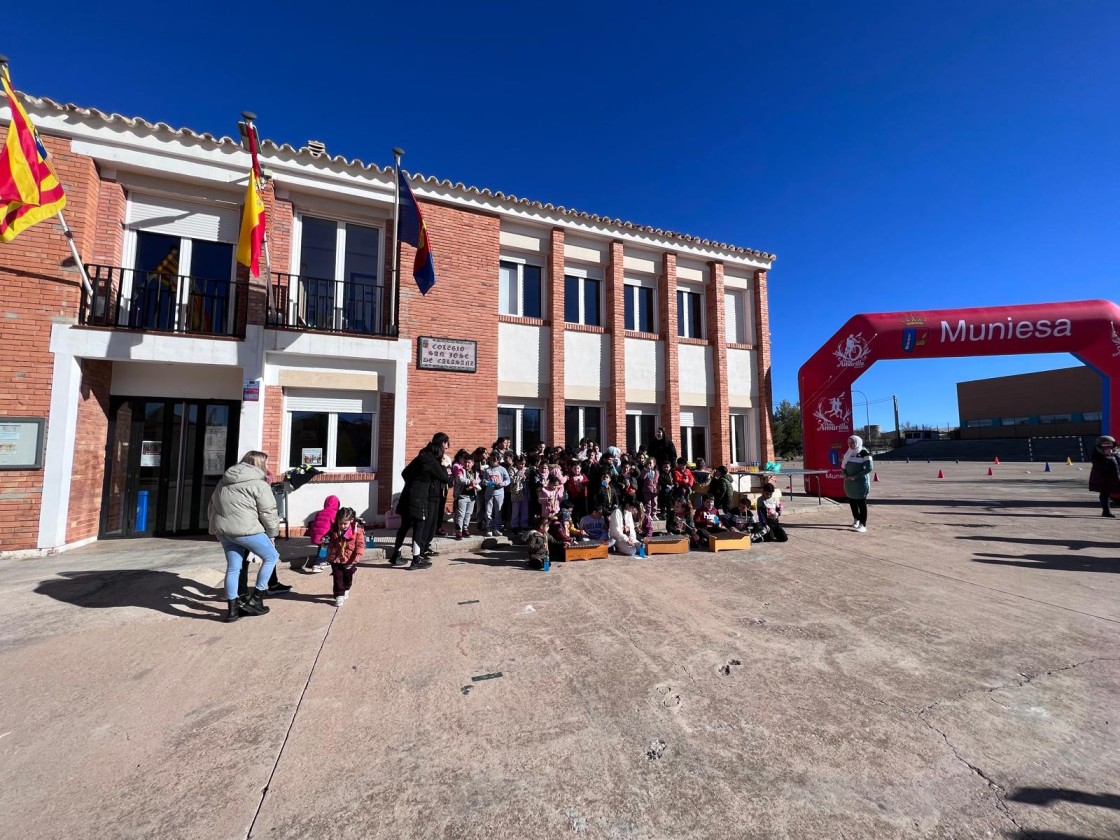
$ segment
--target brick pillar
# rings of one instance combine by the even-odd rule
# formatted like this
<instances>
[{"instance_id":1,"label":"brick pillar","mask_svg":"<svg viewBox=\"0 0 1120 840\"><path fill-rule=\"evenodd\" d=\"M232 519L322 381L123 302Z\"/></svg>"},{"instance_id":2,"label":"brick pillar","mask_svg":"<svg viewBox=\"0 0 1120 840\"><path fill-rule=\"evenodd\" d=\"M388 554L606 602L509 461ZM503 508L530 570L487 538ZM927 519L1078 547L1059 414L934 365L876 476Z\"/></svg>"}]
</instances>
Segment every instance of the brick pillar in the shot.
<instances>
[{"instance_id":1,"label":"brick pillar","mask_svg":"<svg viewBox=\"0 0 1120 840\"><path fill-rule=\"evenodd\" d=\"M759 270L755 272L754 295L756 350L758 369L758 398L757 409L759 421L760 458L764 461L772 461L775 457L772 427L772 411L771 360L768 306L767 275L766 270Z\"/></svg>"},{"instance_id":2,"label":"brick pillar","mask_svg":"<svg viewBox=\"0 0 1120 840\"><path fill-rule=\"evenodd\" d=\"M713 261L709 263L709 280L706 298L706 311L708 330L708 341L712 351L714 392L709 410L709 427L711 435L710 461L713 466L730 464L731 452L729 393L727 379L727 349L725 320L724 267L721 262Z\"/></svg>"},{"instance_id":3,"label":"brick pillar","mask_svg":"<svg viewBox=\"0 0 1120 840\"><path fill-rule=\"evenodd\" d=\"M664 399L661 408L661 425L665 427L667 436L680 450L680 401L676 295L677 275L676 254L666 253L663 259L663 270L659 286L658 307L660 311L660 333L664 343L665 365Z\"/></svg>"},{"instance_id":4,"label":"brick pillar","mask_svg":"<svg viewBox=\"0 0 1120 840\"><path fill-rule=\"evenodd\" d=\"M624 248L622 242L615 241L611 243L605 295L606 299L606 327L609 344L610 377L608 386L609 392L606 402L607 413L604 423L602 446L615 445L621 449L625 448L626 436L625 351Z\"/></svg>"},{"instance_id":5,"label":"brick pillar","mask_svg":"<svg viewBox=\"0 0 1120 840\"><path fill-rule=\"evenodd\" d=\"M549 343L550 373L549 399L546 410L547 424L545 431L545 440L553 445L562 446L565 440L565 331L564 308L564 229L556 228L551 231L549 272L547 287L550 291L548 306L549 327L551 334Z\"/></svg>"},{"instance_id":6,"label":"brick pillar","mask_svg":"<svg viewBox=\"0 0 1120 840\"><path fill-rule=\"evenodd\" d=\"M281 386L268 385L263 387L265 404L262 426L262 450L269 455L269 464L274 473L278 473L287 460L286 453L281 452L283 417L283 390ZM250 448L247 443L242 441L239 445L238 457ZM295 466L289 463L288 467Z\"/></svg>"}]
</instances>

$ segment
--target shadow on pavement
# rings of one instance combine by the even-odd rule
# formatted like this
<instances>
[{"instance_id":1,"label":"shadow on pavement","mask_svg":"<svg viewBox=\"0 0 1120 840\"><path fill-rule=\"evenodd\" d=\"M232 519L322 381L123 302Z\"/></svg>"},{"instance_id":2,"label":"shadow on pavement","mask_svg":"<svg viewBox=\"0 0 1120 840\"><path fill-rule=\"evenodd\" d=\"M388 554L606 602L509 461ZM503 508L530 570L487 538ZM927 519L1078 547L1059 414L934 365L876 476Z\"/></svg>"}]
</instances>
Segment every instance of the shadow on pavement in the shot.
<instances>
[{"instance_id":1,"label":"shadow on pavement","mask_svg":"<svg viewBox=\"0 0 1120 840\"><path fill-rule=\"evenodd\" d=\"M1076 551L1092 548L1109 549L1114 549L1120 541L1108 542L1077 540L1066 540L997 536L959 536L955 539L989 542L1005 542L1017 544L1030 545L1063 547Z\"/></svg>"},{"instance_id":2,"label":"shadow on pavement","mask_svg":"<svg viewBox=\"0 0 1120 840\"><path fill-rule=\"evenodd\" d=\"M1025 830L1020 830L1009 836L1010 840L1099 840L1095 838L1085 835L1076 835L1063 832L1058 832L1042 830Z\"/></svg>"},{"instance_id":3,"label":"shadow on pavement","mask_svg":"<svg viewBox=\"0 0 1120 840\"><path fill-rule=\"evenodd\" d=\"M95 609L129 607L140 607L175 616L211 620L224 616L226 607L224 594L198 582L171 572L154 570L122 570L118 571L62 572L59 577L43 581L36 587L35 592L75 606Z\"/></svg>"},{"instance_id":4,"label":"shadow on pavement","mask_svg":"<svg viewBox=\"0 0 1120 840\"><path fill-rule=\"evenodd\" d=\"M1018 788L1005 798L1009 801L1045 806L1057 801L1066 801L1096 806L1120 811L1120 795L1114 794L1091 793L1064 788L1034 787Z\"/></svg>"},{"instance_id":5,"label":"shadow on pavement","mask_svg":"<svg viewBox=\"0 0 1120 840\"><path fill-rule=\"evenodd\" d=\"M1030 569L1040 569L1066 571L1084 571L1102 573L1120 573L1120 559L1112 558L1084 556L1073 558L1068 555L1022 555L1022 556L980 553L973 558L973 562L997 565L1014 566Z\"/></svg>"},{"instance_id":6,"label":"shadow on pavement","mask_svg":"<svg viewBox=\"0 0 1120 840\"><path fill-rule=\"evenodd\" d=\"M523 547L505 544L497 544L493 546L486 546L471 553L450 558L452 562L458 562L495 567L506 567L519 568L526 571L539 571L530 568L525 560L527 556Z\"/></svg>"},{"instance_id":7,"label":"shadow on pavement","mask_svg":"<svg viewBox=\"0 0 1120 840\"><path fill-rule=\"evenodd\" d=\"M1096 516L1100 517L1100 510L1095 501L1056 500L1050 498L1028 499L985 499L981 500L933 498L901 498L877 497L873 495L868 501L871 506L883 505L902 506L921 505L925 506L959 508L982 508L994 510L1000 510L1012 508L1040 508L1050 510L1056 508L1081 508L1087 510L1093 509ZM998 492L998 488L992 487L993 494Z\"/></svg>"}]
</instances>

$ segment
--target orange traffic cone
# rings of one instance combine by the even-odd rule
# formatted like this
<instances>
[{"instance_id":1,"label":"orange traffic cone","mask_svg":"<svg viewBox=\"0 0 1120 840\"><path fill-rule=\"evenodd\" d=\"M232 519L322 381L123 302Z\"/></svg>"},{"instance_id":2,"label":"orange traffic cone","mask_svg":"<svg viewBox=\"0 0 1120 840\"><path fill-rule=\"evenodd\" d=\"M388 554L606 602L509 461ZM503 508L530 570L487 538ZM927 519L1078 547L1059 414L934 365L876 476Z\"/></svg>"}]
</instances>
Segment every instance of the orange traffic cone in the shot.
<instances>
[{"instance_id":1,"label":"orange traffic cone","mask_svg":"<svg viewBox=\"0 0 1120 840\"><path fill-rule=\"evenodd\" d=\"M939 479L944 479L944 475L942 470L940 469L939 469L937 477Z\"/></svg>"},{"instance_id":2,"label":"orange traffic cone","mask_svg":"<svg viewBox=\"0 0 1120 840\"><path fill-rule=\"evenodd\" d=\"M1000 463L999 457L997 455L994 459L994 464L999 465Z\"/></svg>"},{"instance_id":3,"label":"orange traffic cone","mask_svg":"<svg viewBox=\"0 0 1120 840\"><path fill-rule=\"evenodd\" d=\"M987 474L989 477L993 476L993 471L991 467L989 467L987 473Z\"/></svg>"},{"instance_id":4,"label":"orange traffic cone","mask_svg":"<svg viewBox=\"0 0 1120 840\"><path fill-rule=\"evenodd\" d=\"M877 471L873 473L873 481L875 482L879 482L878 476L877 475Z\"/></svg>"}]
</instances>

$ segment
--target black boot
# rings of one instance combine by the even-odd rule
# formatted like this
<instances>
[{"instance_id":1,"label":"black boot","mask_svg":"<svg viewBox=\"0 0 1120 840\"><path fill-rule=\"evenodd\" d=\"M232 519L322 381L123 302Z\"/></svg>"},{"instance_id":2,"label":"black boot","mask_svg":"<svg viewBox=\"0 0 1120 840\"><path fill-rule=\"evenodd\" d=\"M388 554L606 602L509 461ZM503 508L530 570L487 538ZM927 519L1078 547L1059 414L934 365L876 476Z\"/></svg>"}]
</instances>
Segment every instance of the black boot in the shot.
<instances>
[{"instance_id":1,"label":"black boot","mask_svg":"<svg viewBox=\"0 0 1120 840\"><path fill-rule=\"evenodd\" d=\"M269 612L269 608L263 604L260 591L254 589L248 599L240 604L239 610L246 615L257 616L265 614Z\"/></svg>"},{"instance_id":2,"label":"black boot","mask_svg":"<svg viewBox=\"0 0 1120 840\"><path fill-rule=\"evenodd\" d=\"M407 561L403 558L401 550L398 546L389 558L389 564L396 567L405 565Z\"/></svg>"},{"instance_id":3,"label":"black boot","mask_svg":"<svg viewBox=\"0 0 1120 840\"><path fill-rule=\"evenodd\" d=\"M228 612L224 621L228 623L239 620L240 616L240 607L241 605L239 599L235 598L228 600Z\"/></svg>"}]
</instances>

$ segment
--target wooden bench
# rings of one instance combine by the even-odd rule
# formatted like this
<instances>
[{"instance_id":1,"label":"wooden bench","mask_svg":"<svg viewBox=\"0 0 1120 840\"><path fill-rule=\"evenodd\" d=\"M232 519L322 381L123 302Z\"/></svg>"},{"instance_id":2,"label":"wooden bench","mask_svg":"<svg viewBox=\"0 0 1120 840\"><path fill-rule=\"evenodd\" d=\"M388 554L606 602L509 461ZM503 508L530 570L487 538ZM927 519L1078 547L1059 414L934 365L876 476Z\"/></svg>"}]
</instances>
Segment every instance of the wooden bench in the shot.
<instances>
[{"instance_id":1,"label":"wooden bench","mask_svg":"<svg viewBox=\"0 0 1120 840\"><path fill-rule=\"evenodd\" d=\"M751 546L750 535L732 531L726 531L709 535L709 549L714 552L725 550L749 550Z\"/></svg>"},{"instance_id":2,"label":"wooden bench","mask_svg":"<svg viewBox=\"0 0 1120 840\"><path fill-rule=\"evenodd\" d=\"M589 542L573 542L564 547L564 562L581 560L598 559L604 559L608 557L608 542L587 541Z\"/></svg>"},{"instance_id":3,"label":"wooden bench","mask_svg":"<svg viewBox=\"0 0 1120 840\"><path fill-rule=\"evenodd\" d=\"M664 554L683 554L689 552L689 537L682 535L669 534L650 537L645 542L647 555Z\"/></svg>"}]
</instances>

